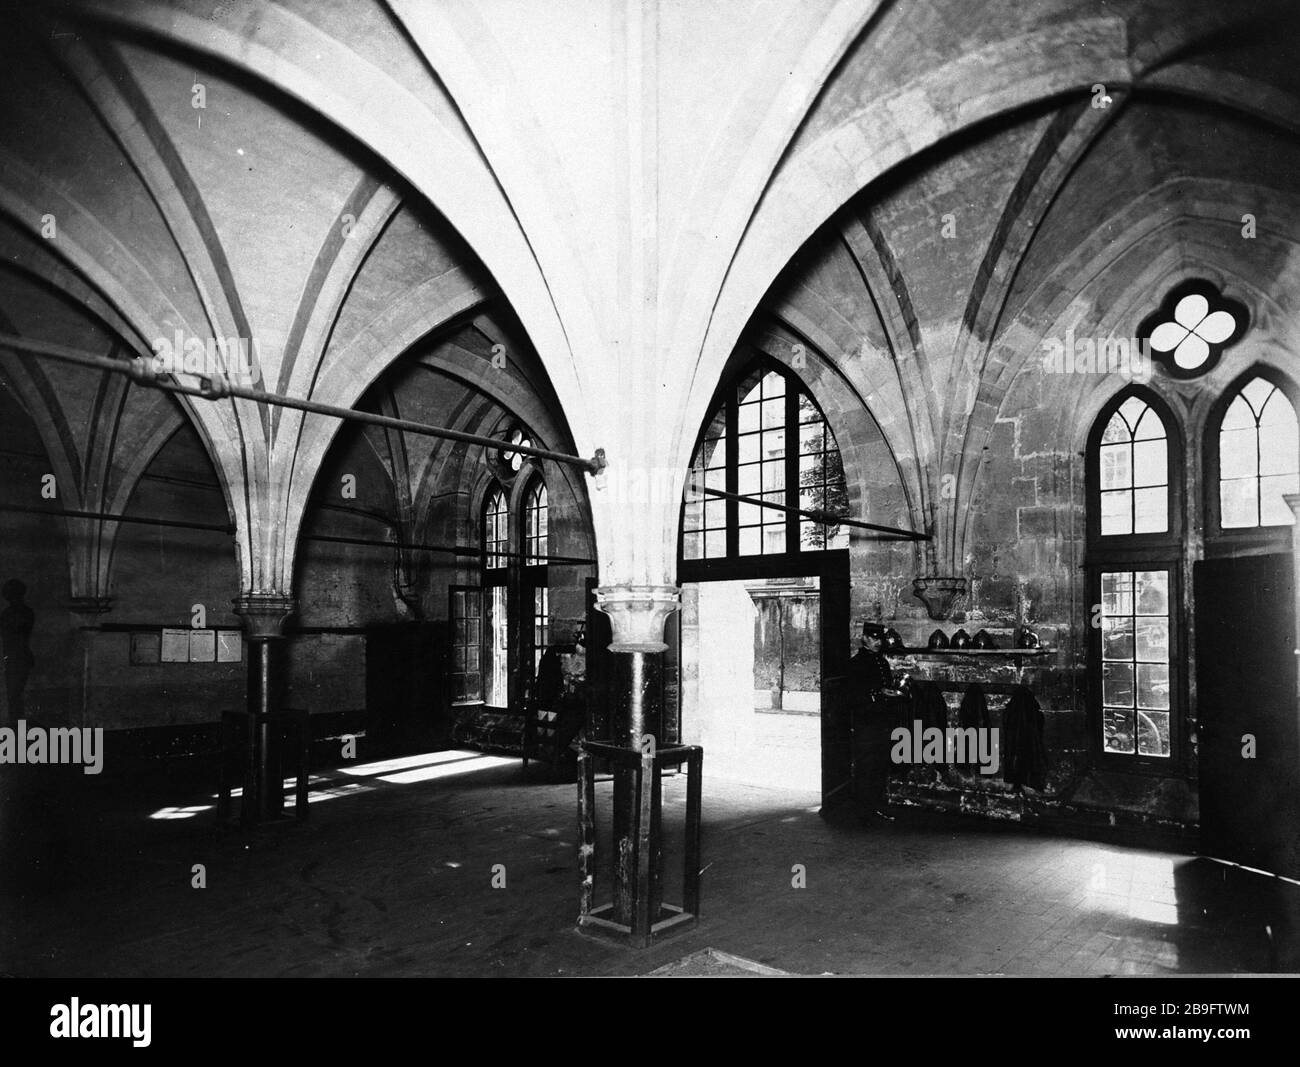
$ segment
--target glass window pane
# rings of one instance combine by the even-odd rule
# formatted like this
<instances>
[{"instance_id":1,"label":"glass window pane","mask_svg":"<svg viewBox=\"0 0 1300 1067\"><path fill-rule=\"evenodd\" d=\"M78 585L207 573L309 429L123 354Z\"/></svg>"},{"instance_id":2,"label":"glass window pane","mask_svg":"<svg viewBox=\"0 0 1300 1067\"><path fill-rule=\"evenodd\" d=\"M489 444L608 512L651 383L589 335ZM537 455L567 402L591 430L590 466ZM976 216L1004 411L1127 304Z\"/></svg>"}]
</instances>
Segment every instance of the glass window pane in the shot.
<instances>
[{"instance_id":1,"label":"glass window pane","mask_svg":"<svg viewBox=\"0 0 1300 1067\"><path fill-rule=\"evenodd\" d=\"M1158 488L1138 489L1134 491L1134 533L1164 532L1168 527L1168 503L1167 488Z\"/></svg>"},{"instance_id":2,"label":"glass window pane","mask_svg":"<svg viewBox=\"0 0 1300 1067\"><path fill-rule=\"evenodd\" d=\"M1253 423L1249 428L1221 432L1219 440L1220 478L1253 477L1257 472L1256 458L1257 436Z\"/></svg>"},{"instance_id":3,"label":"glass window pane","mask_svg":"<svg viewBox=\"0 0 1300 1067\"><path fill-rule=\"evenodd\" d=\"M694 560L702 558L702 542L701 535L697 533L685 533L683 543L683 555L685 559Z\"/></svg>"},{"instance_id":4,"label":"glass window pane","mask_svg":"<svg viewBox=\"0 0 1300 1067\"><path fill-rule=\"evenodd\" d=\"M1296 473L1300 468L1300 444L1294 412L1290 409L1281 393L1277 393L1266 410L1266 415L1274 411L1286 412L1286 417L1268 424L1261 422L1260 433L1260 473L1266 475Z\"/></svg>"},{"instance_id":5,"label":"glass window pane","mask_svg":"<svg viewBox=\"0 0 1300 1067\"><path fill-rule=\"evenodd\" d=\"M1235 429L1254 429L1257 420L1248 403L1240 395L1232 401L1227 410L1220 428L1225 431Z\"/></svg>"},{"instance_id":6,"label":"glass window pane","mask_svg":"<svg viewBox=\"0 0 1300 1067\"><path fill-rule=\"evenodd\" d=\"M737 463L742 464L757 462L761 459L758 434L750 434L738 437L738 450Z\"/></svg>"},{"instance_id":7,"label":"glass window pane","mask_svg":"<svg viewBox=\"0 0 1300 1067\"><path fill-rule=\"evenodd\" d=\"M1260 500L1261 526L1294 525L1294 514L1285 501L1283 494L1297 492L1300 487L1300 478L1294 474L1260 478Z\"/></svg>"},{"instance_id":8,"label":"glass window pane","mask_svg":"<svg viewBox=\"0 0 1300 1067\"><path fill-rule=\"evenodd\" d=\"M785 435L784 430L772 430L763 433L762 451L764 459L768 460L785 457Z\"/></svg>"},{"instance_id":9,"label":"glass window pane","mask_svg":"<svg viewBox=\"0 0 1300 1067\"><path fill-rule=\"evenodd\" d=\"M1113 492L1102 492L1101 497L1101 535L1132 534L1131 493L1127 490Z\"/></svg>"},{"instance_id":10,"label":"glass window pane","mask_svg":"<svg viewBox=\"0 0 1300 1067\"><path fill-rule=\"evenodd\" d=\"M728 463L731 451L731 444L729 439L721 439L709 454L706 461L706 466L710 468L724 468Z\"/></svg>"},{"instance_id":11,"label":"glass window pane","mask_svg":"<svg viewBox=\"0 0 1300 1067\"><path fill-rule=\"evenodd\" d=\"M1101 487L1104 490L1129 488L1132 484L1132 446L1126 443L1119 445L1102 445L1099 456L1100 464Z\"/></svg>"},{"instance_id":12,"label":"glass window pane","mask_svg":"<svg viewBox=\"0 0 1300 1067\"><path fill-rule=\"evenodd\" d=\"M785 551L785 526L783 524L776 526L764 526L763 531L763 554L777 554Z\"/></svg>"},{"instance_id":13,"label":"glass window pane","mask_svg":"<svg viewBox=\"0 0 1300 1067\"><path fill-rule=\"evenodd\" d=\"M1103 616L1102 623L1102 643L1103 659L1109 660L1132 661L1134 648L1134 629L1132 617L1110 618Z\"/></svg>"},{"instance_id":14,"label":"glass window pane","mask_svg":"<svg viewBox=\"0 0 1300 1067\"><path fill-rule=\"evenodd\" d=\"M738 508L738 525L743 527L761 524L766 514L770 509L764 509L752 504L739 503Z\"/></svg>"},{"instance_id":15,"label":"glass window pane","mask_svg":"<svg viewBox=\"0 0 1300 1067\"><path fill-rule=\"evenodd\" d=\"M1134 440L1149 440L1163 438L1167 436L1162 422L1155 411L1143 404L1145 409L1135 425Z\"/></svg>"},{"instance_id":16,"label":"glass window pane","mask_svg":"<svg viewBox=\"0 0 1300 1067\"><path fill-rule=\"evenodd\" d=\"M1131 440L1131 430L1119 412L1116 412L1109 421L1101 439L1101 444L1125 443Z\"/></svg>"},{"instance_id":17,"label":"glass window pane","mask_svg":"<svg viewBox=\"0 0 1300 1067\"><path fill-rule=\"evenodd\" d=\"M1168 616L1169 608L1168 593L1169 583L1168 572L1164 571L1135 572L1135 586L1137 594L1134 615Z\"/></svg>"},{"instance_id":18,"label":"glass window pane","mask_svg":"<svg viewBox=\"0 0 1300 1067\"><path fill-rule=\"evenodd\" d=\"M756 494L761 491L760 468L759 464L747 464L737 468L738 475L737 490L741 495L749 495Z\"/></svg>"},{"instance_id":19,"label":"glass window pane","mask_svg":"<svg viewBox=\"0 0 1300 1067\"><path fill-rule=\"evenodd\" d=\"M824 424L819 422L801 425L800 430L800 450L801 454L820 452L823 448L824 435L823 428Z\"/></svg>"},{"instance_id":20,"label":"glass window pane","mask_svg":"<svg viewBox=\"0 0 1300 1067\"><path fill-rule=\"evenodd\" d=\"M1138 730L1137 734L1138 752L1142 755L1166 757L1170 755L1170 716L1168 712L1152 711L1140 711L1137 715Z\"/></svg>"},{"instance_id":21,"label":"glass window pane","mask_svg":"<svg viewBox=\"0 0 1300 1067\"><path fill-rule=\"evenodd\" d=\"M1136 636L1135 651L1137 660L1150 663L1168 663L1170 658L1169 625L1167 620L1143 617L1136 620Z\"/></svg>"},{"instance_id":22,"label":"glass window pane","mask_svg":"<svg viewBox=\"0 0 1300 1067\"><path fill-rule=\"evenodd\" d=\"M1169 695L1169 666L1165 664L1150 664L1140 663L1136 665L1137 677L1137 703L1139 707L1147 709L1168 710L1170 706Z\"/></svg>"},{"instance_id":23,"label":"glass window pane","mask_svg":"<svg viewBox=\"0 0 1300 1067\"><path fill-rule=\"evenodd\" d=\"M703 518L703 504L698 502L685 504L683 515L683 529L687 532L696 531L702 528Z\"/></svg>"},{"instance_id":24,"label":"glass window pane","mask_svg":"<svg viewBox=\"0 0 1300 1067\"><path fill-rule=\"evenodd\" d=\"M774 397L781 397L785 395L785 382L782 376L774 372L769 372L762 378L762 395L765 400Z\"/></svg>"},{"instance_id":25,"label":"glass window pane","mask_svg":"<svg viewBox=\"0 0 1300 1067\"><path fill-rule=\"evenodd\" d=\"M1259 416L1266 408L1274 393L1275 387L1271 382L1261 377L1256 377L1246 384L1241 391L1241 395L1250 406L1255 416Z\"/></svg>"},{"instance_id":26,"label":"glass window pane","mask_svg":"<svg viewBox=\"0 0 1300 1067\"><path fill-rule=\"evenodd\" d=\"M506 603L506 587L497 585L491 589L487 599L487 630L484 650L486 654L485 702L491 707L508 707L507 671L509 636Z\"/></svg>"},{"instance_id":27,"label":"glass window pane","mask_svg":"<svg viewBox=\"0 0 1300 1067\"><path fill-rule=\"evenodd\" d=\"M1124 706L1132 707L1134 698L1133 683L1133 665L1125 663L1109 662L1102 665L1103 702L1107 705Z\"/></svg>"},{"instance_id":28,"label":"glass window pane","mask_svg":"<svg viewBox=\"0 0 1300 1067\"><path fill-rule=\"evenodd\" d=\"M822 480L822 470L823 460L822 455L801 455L799 459L799 466L800 484L806 484L813 480Z\"/></svg>"},{"instance_id":29,"label":"glass window pane","mask_svg":"<svg viewBox=\"0 0 1300 1067\"><path fill-rule=\"evenodd\" d=\"M705 533L705 558L715 558L724 557L726 553L725 531L718 531Z\"/></svg>"},{"instance_id":30,"label":"glass window pane","mask_svg":"<svg viewBox=\"0 0 1300 1067\"><path fill-rule=\"evenodd\" d=\"M821 421L822 417L817 407L806 394L800 393L798 403L799 419L800 423L808 423Z\"/></svg>"},{"instance_id":31,"label":"glass window pane","mask_svg":"<svg viewBox=\"0 0 1300 1067\"><path fill-rule=\"evenodd\" d=\"M1132 429L1136 427L1149 406L1138 397L1132 396L1125 400L1116 413L1123 418L1131 435Z\"/></svg>"},{"instance_id":32,"label":"glass window pane","mask_svg":"<svg viewBox=\"0 0 1300 1067\"><path fill-rule=\"evenodd\" d=\"M1142 441L1133 445L1134 486L1161 486L1167 484L1167 444L1164 439L1152 441Z\"/></svg>"},{"instance_id":33,"label":"glass window pane","mask_svg":"<svg viewBox=\"0 0 1300 1067\"><path fill-rule=\"evenodd\" d=\"M739 405L738 412L738 432L743 433L756 431L760 429L759 421L760 405L756 403L747 403Z\"/></svg>"},{"instance_id":34,"label":"glass window pane","mask_svg":"<svg viewBox=\"0 0 1300 1067\"><path fill-rule=\"evenodd\" d=\"M762 428L766 430L783 427L785 422L785 402L783 397L773 400L765 400L762 405Z\"/></svg>"},{"instance_id":35,"label":"glass window pane","mask_svg":"<svg viewBox=\"0 0 1300 1067\"><path fill-rule=\"evenodd\" d=\"M1104 615L1131 615L1133 606L1132 592L1133 586L1133 577L1131 572L1104 572L1102 576L1102 591L1103 611Z\"/></svg>"},{"instance_id":36,"label":"glass window pane","mask_svg":"<svg viewBox=\"0 0 1300 1067\"><path fill-rule=\"evenodd\" d=\"M1103 733L1104 747L1106 751L1127 754L1133 753L1134 714L1130 709L1106 708L1103 711Z\"/></svg>"},{"instance_id":37,"label":"glass window pane","mask_svg":"<svg viewBox=\"0 0 1300 1067\"><path fill-rule=\"evenodd\" d=\"M764 495L779 502L783 502L778 495L770 495L785 488L785 465L783 461L774 463L764 463L762 467L762 487Z\"/></svg>"},{"instance_id":38,"label":"glass window pane","mask_svg":"<svg viewBox=\"0 0 1300 1067\"><path fill-rule=\"evenodd\" d=\"M743 556L748 555L757 555L761 553L761 533L759 527L742 528L739 532L739 554Z\"/></svg>"},{"instance_id":39,"label":"glass window pane","mask_svg":"<svg viewBox=\"0 0 1300 1067\"><path fill-rule=\"evenodd\" d=\"M724 527L726 522L726 501L719 499L710 499L704 504L705 514L705 528L710 529L716 529Z\"/></svg>"},{"instance_id":40,"label":"glass window pane","mask_svg":"<svg viewBox=\"0 0 1300 1067\"><path fill-rule=\"evenodd\" d=\"M1258 524L1258 480L1253 477L1237 480L1220 482L1220 513L1221 524L1225 529L1252 527Z\"/></svg>"}]
</instances>

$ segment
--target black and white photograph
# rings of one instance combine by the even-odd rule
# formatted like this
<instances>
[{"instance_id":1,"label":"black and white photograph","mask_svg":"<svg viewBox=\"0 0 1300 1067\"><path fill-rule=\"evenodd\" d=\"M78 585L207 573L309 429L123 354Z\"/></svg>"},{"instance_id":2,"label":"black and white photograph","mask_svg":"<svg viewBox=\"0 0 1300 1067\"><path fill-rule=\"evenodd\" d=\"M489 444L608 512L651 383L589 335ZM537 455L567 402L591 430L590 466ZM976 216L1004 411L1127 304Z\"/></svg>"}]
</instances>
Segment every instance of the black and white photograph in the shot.
<instances>
[{"instance_id":1,"label":"black and white photograph","mask_svg":"<svg viewBox=\"0 0 1300 1067\"><path fill-rule=\"evenodd\" d=\"M877 978L881 1007L928 998L926 978L990 1005L1076 987L1107 992L1055 1024L1093 1028L1109 1047L1253 1042L1290 984L1242 980L1300 975L1300 4L1271 0L15 0L0 5L0 972L38 994L20 1025L53 1047L149 1047L177 997L212 1026L236 1002L269 1012L280 985L242 987L242 979L760 977ZM557 993L554 1025L577 1024L581 993ZM228 979L196 1004L173 979Z\"/></svg>"}]
</instances>

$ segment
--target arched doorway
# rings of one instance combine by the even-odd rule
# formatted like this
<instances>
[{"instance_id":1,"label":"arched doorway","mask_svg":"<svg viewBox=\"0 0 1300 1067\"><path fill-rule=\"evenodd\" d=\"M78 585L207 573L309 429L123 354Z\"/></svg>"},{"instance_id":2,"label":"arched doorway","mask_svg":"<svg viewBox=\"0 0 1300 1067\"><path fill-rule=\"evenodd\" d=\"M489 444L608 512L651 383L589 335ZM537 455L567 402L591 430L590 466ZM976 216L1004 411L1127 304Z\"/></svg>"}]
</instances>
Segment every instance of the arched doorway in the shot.
<instances>
[{"instance_id":1,"label":"arched doorway","mask_svg":"<svg viewBox=\"0 0 1300 1067\"><path fill-rule=\"evenodd\" d=\"M761 355L743 367L720 391L693 454L693 491L684 505L679 564L682 585L681 652L681 734L683 742L703 744L709 755L710 775L744 782L821 792L823 803L848 790L848 724L838 690L848 656L848 529L840 523L812 521L793 510L825 512L828 518L848 518L849 501L838 444L823 412L799 377L791 370ZM711 489L734 495L725 498L708 494Z\"/></svg>"}]
</instances>

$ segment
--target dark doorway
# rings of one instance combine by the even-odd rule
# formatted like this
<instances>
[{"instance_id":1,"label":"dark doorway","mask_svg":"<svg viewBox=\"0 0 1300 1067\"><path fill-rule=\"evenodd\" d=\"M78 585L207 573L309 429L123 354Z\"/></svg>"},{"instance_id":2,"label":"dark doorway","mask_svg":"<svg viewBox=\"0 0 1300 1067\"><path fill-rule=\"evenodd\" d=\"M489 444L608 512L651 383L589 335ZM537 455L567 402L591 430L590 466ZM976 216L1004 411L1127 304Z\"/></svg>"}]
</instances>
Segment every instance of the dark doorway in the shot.
<instances>
[{"instance_id":1,"label":"dark doorway","mask_svg":"<svg viewBox=\"0 0 1300 1067\"><path fill-rule=\"evenodd\" d=\"M1294 837L1300 806L1300 730L1297 726L1295 595L1292 559L1288 554L1203 560L1195 564L1198 731L1202 852L1208 855L1292 876L1297 876Z\"/></svg>"}]
</instances>

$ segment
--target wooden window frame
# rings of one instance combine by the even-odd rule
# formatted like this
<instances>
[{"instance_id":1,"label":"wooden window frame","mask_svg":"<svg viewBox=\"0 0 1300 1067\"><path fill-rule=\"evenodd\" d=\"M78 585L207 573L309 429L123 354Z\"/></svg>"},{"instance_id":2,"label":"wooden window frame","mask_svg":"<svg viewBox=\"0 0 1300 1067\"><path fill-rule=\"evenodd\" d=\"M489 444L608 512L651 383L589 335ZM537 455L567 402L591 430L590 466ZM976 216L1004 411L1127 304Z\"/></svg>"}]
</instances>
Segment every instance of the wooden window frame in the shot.
<instances>
[{"instance_id":1,"label":"wooden window frame","mask_svg":"<svg viewBox=\"0 0 1300 1067\"><path fill-rule=\"evenodd\" d=\"M1212 558L1291 552L1294 527L1290 525L1235 528L1224 529L1221 521L1219 440L1222 424L1230 405L1249 382L1258 377L1269 381L1287 398L1300 420L1300 388L1282 372L1264 365L1255 365L1238 375L1215 401L1207 414L1202 444L1204 557Z\"/></svg>"},{"instance_id":2,"label":"wooden window frame","mask_svg":"<svg viewBox=\"0 0 1300 1067\"><path fill-rule=\"evenodd\" d=\"M1101 408L1088 433L1085 456L1086 571L1087 605L1100 606L1101 571L1166 569L1169 573L1170 673L1170 756L1166 758L1106 752L1103 741L1101 633L1098 607L1087 611L1087 666L1086 673L1088 746L1099 768L1175 778L1186 773L1190 748L1187 729L1189 669L1184 635L1190 622L1185 613L1184 568L1187 497L1185 458L1188 454L1181 424L1167 402L1152 389L1135 383L1122 389ZM1150 406L1163 423L1167 440L1168 515L1167 530L1155 533L1101 535L1100 441L1112 416L1133 395Z\"/></svg>"}]
</instances>

